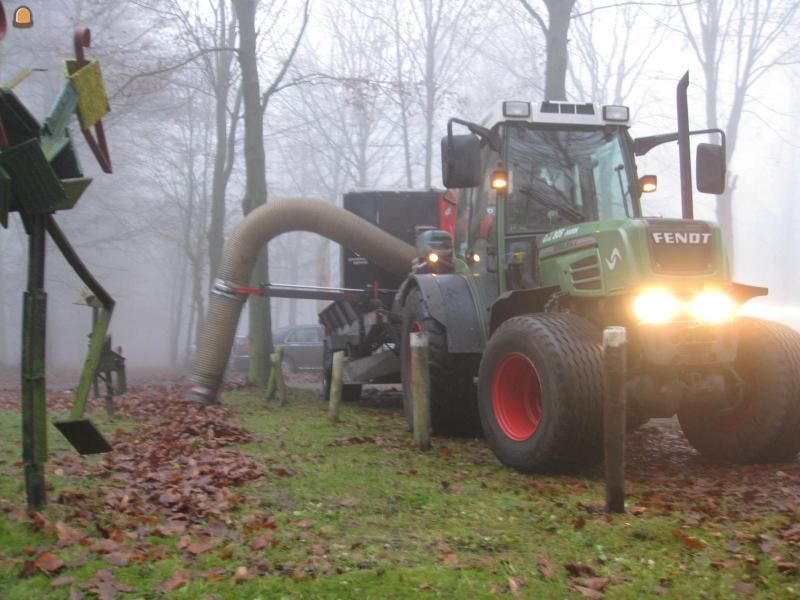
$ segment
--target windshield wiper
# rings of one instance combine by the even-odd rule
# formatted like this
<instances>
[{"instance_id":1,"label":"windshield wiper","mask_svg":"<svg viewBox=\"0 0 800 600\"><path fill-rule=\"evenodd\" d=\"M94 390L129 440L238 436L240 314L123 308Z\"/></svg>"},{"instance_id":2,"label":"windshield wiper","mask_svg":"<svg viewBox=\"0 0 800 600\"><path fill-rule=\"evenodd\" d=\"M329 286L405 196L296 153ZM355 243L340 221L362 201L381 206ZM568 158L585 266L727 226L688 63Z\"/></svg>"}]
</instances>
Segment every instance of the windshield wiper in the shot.
<instances>
[{"instance_id":1,"label":"windshield wiper","mask_svg":"<svg viewBox=\"0 0 800 600\"><path fill-rule=\"evenodd\" d=\"M569 206L543 197L543 194L537 194L528 187L521 187L519 191L537 202L545 206L553 209L564 215L572 223L582 222L586 220L585 214ZM548 186L551 191L553 189Z\"/></svg>"}]
</instances>

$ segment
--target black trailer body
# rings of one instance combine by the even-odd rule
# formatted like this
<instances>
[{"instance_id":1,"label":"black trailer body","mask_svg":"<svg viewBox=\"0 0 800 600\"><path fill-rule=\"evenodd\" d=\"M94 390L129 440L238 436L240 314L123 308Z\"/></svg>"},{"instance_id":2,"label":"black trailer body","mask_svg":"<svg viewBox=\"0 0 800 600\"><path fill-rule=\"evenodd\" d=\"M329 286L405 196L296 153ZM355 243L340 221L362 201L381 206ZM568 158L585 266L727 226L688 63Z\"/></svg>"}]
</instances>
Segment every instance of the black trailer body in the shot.
<instances>
[{"instance_id":1,"label":"black trailer body","mask_svg":"<svg viewBox=\"0 0 800 600\"><path fill-rule=\"evenodd\" d=\"M405 278L381 269L353 251L342 248L341 259L341 288L351 291L337 299L320 312L319 319L326 331L323 360L324 394L328 393L333 352L343 350L346 356L344 375L345 387L343 392L345 399L356 400L364 383L400 383L400 333L401 317L391 312L393 298ZM389 233L413 245L418 227L440 227L440 190L424 191L368 191L350 192L344 195L343 207ZM352 290L364 290L356 294Z\"/></svg>"}]
</instances>

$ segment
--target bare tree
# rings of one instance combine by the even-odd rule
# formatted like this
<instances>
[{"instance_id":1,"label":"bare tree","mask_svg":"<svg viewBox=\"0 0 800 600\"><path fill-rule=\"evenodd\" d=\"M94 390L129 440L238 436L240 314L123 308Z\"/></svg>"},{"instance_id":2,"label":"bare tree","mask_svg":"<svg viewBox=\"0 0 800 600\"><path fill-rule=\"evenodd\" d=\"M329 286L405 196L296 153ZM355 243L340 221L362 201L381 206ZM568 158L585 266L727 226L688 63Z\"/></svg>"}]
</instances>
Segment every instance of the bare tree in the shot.
<instances>
[{"instance_id":1,"label":"bare tree","mask_svg":"<svg viewBox=\"0 0 800 600\"><path fill-rule=\"evenodd\" d=\"M244 141L244 155L246 171L246 187L241 206L245 215L267 202L266 166L263 123L264 113L272 96L283 88L283 81L301 40L308 21L309 0L305 2L302 15L302 23L295 39L277 74L263 93L259 81L256 23L256 11L258 0L232 0L239 25L239 40L238 57L242 78ZM249 380L260 387L266 385L269 369L268 358L272 348L270 304L264 298L253 298L249 303L249 317L251 353ZM269 282L267 251L265 247L256 263L253 274L253 283Z\"/></svg>"},{"instance_id":2,"label":"bare tree","mask_svg":"<svg viewBox=\"0 0 800 600\"><path fill-rule=\"evenodd\" d=\"M568 59L568 51L567 47L572 8L577 0L542 0L547 12L547 22L528 0L520 0L522 5L541 29L546 41L545 98L549 100L566 100L566 79Z\"/></svg>"},{"instance_id":3,"label":"bare tree","mask_svg":"<svg viewBox=\"0 0 800 600\"><path fill-rule=\"evenodd\" d=\"M767 72L779 66L797 62L800 49L800 32L798 28L799 3L789 0L704 0L688 6L678 5L684 28L683 32L702 67L705 86L706 123L709 128L723 127L727 135L727 160L732 163L739 139L739 130L749 92ZM734 253L733 238L733 195L736 185L736 174L729 170L727 191L717 198L716 210L732 265Z\"/></svg>"}]
</instances>

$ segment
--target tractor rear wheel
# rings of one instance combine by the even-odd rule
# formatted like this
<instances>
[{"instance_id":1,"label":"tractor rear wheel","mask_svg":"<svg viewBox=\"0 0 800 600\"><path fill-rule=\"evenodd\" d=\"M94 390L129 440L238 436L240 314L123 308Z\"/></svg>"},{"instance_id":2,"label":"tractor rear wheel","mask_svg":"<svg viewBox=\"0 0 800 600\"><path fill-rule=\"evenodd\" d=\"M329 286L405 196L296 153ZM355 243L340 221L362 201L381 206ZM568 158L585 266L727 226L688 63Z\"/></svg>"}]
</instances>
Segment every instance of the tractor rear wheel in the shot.
<instances>
[{"instance_id":1,"label":"tractor rear wheel","mask_svg":"<svg viewBox=\"0 0 800 600\"><path fill-rule=\"evenodd\" d=\"M576 315L546 313L513 317L500 325L489 341L480 364L478 390L480 414L485 436L499 460L505 464L523 472L570 472L596 464L603 458L602 433L603 380L600 330L588 321Z\"/></svg>"},{"instance_id":2,"label":"tractor rear wheel","mask_svg":"<svg viewBox=\"0 0 800 600\"><path fill-rule=\"evenodd\" d=\"M408 294L404 306L402 328L401 369L404 409L409 429L413 429L413 407L412 384L413 372L411 362L410 333L425 331L428 335L431 419L432 430L436 434L462 436L479 436L481 431L474 380L478 360L469 355L451 355L447 349L447 335L445 327L430 316L423 306L424 301L419 288L414 287Z\"/></svg>"},{"instance_id":3,"label":"tractor rear wheel","mask_svg":"<svg viewBox=\"0 0 800 600\"><path fill-rule=\"evenodd\" d=\"M679 409L678 418L684 433L691 445L702 454L711 458L734 462L763 462L793 460L800 449L800 334L785 325L753 318L740 318L738 322L738 347L735 370L741 379L741 390L729 390L729 401L725 406L686 402Z\"/></svg>"}]
</instances>

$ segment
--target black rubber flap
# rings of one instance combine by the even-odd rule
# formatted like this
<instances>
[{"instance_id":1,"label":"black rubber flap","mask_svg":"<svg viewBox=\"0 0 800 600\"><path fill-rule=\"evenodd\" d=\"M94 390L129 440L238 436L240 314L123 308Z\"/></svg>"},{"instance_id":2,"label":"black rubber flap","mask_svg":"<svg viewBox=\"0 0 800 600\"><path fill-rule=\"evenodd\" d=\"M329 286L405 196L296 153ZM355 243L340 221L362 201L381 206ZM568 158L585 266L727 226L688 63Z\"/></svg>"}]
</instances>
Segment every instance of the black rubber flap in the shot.
<instances>
[{"instance_id":1,"label":"black rubber flap","mask_svg":"<svg viewBox=\"0 0 800 600\"><path fill-rule=\"evenodd\" d=\"M76 420L68 421L54 422L55 427L60 431L71 445L82 455L103 453L113 451L112 447L97 428L88 420Z\"/></svg>"}]
</instances>

